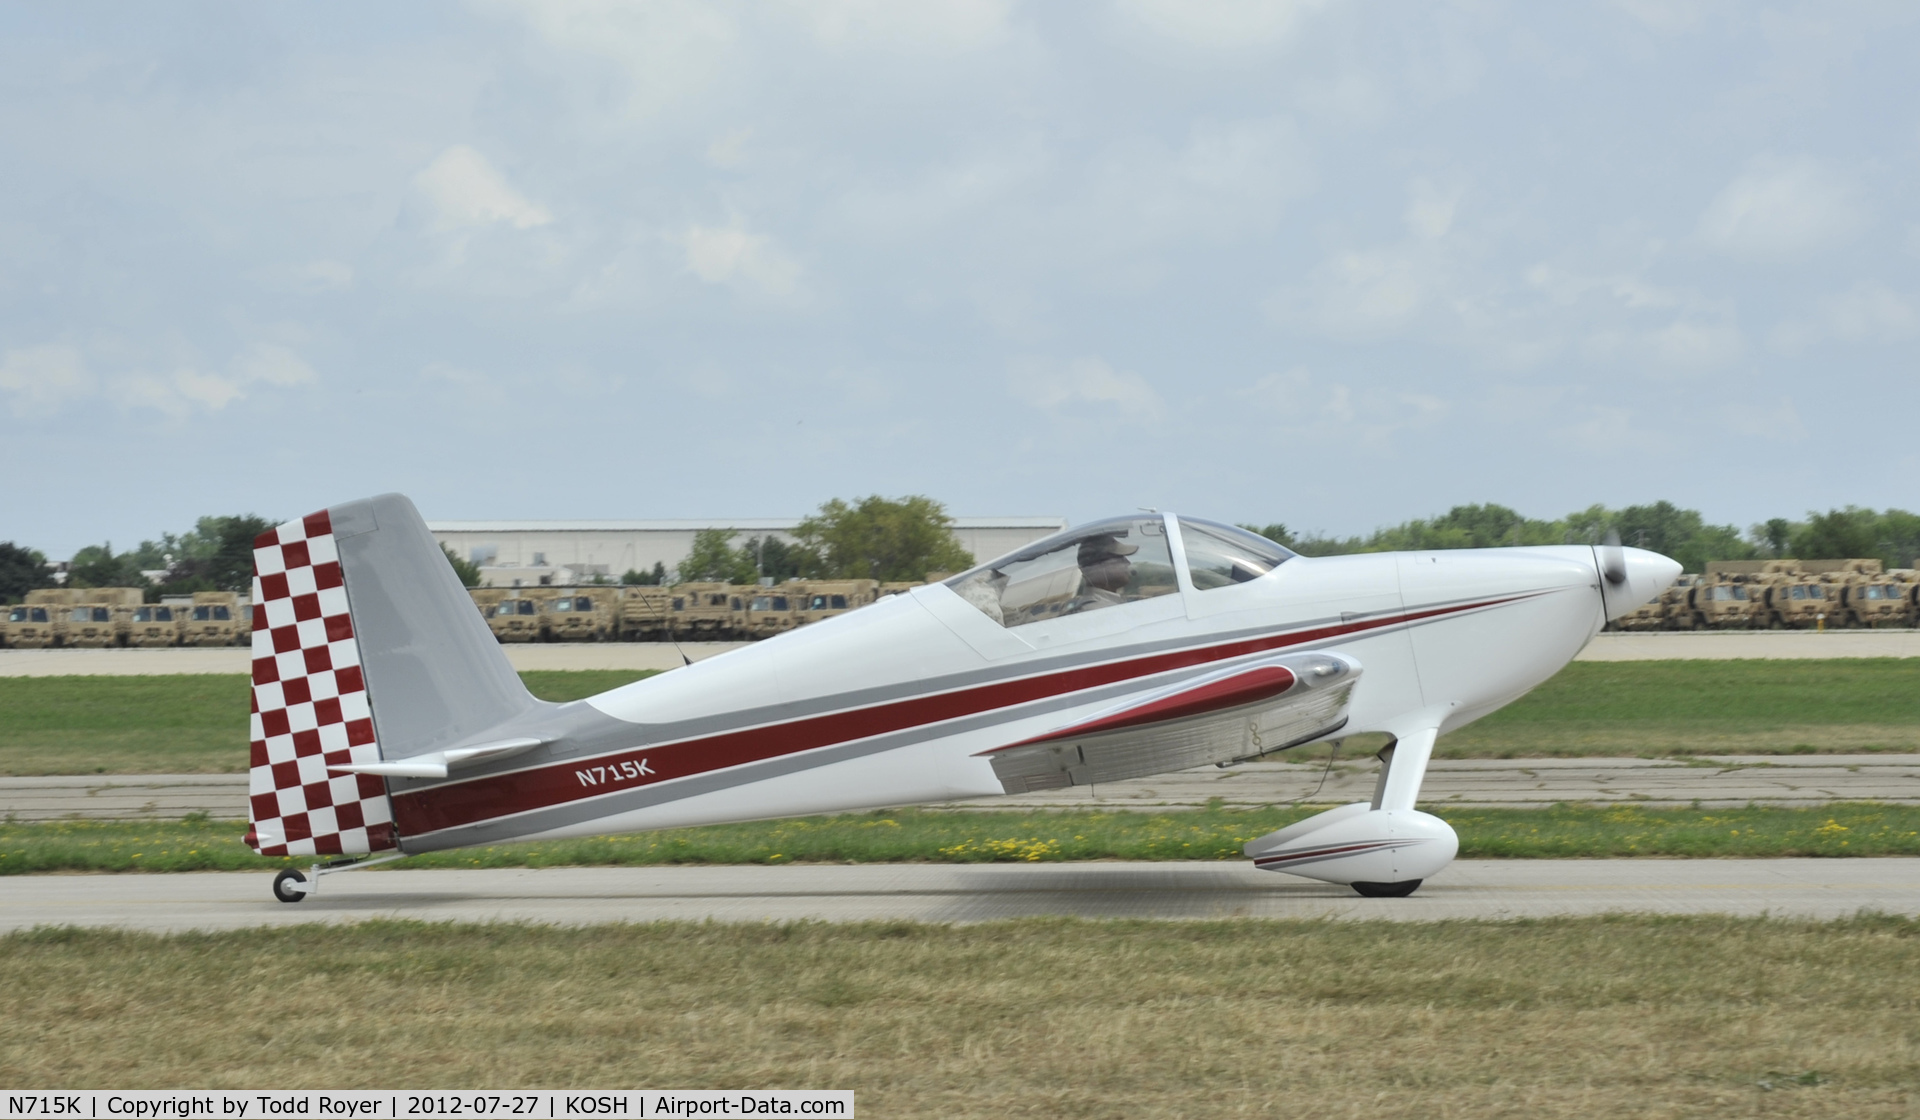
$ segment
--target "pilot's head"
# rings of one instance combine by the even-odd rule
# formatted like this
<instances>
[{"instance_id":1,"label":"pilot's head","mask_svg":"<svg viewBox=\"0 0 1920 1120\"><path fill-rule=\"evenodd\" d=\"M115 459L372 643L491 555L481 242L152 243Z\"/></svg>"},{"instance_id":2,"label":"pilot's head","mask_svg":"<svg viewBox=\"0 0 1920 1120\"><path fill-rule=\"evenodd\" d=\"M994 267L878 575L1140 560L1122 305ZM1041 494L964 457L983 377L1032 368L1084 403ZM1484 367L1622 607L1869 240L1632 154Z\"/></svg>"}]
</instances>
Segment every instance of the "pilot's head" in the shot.
<instances>
[{"instance_id":1,"label":"pilot's head","mask_svg":"<svg viewBox=\"0 0 1920 1120\"><path fill-rule=\"evenodd\" d=\"M1082 541L1079 546L1077 560L1085 578L1089 585L1104 591L1117 592L1126 586L1131 578L1131 563L1127 558L1138 550L1138 546L1124 543L1113 535L1098 535Z\"/></svg>"}]
</instances>

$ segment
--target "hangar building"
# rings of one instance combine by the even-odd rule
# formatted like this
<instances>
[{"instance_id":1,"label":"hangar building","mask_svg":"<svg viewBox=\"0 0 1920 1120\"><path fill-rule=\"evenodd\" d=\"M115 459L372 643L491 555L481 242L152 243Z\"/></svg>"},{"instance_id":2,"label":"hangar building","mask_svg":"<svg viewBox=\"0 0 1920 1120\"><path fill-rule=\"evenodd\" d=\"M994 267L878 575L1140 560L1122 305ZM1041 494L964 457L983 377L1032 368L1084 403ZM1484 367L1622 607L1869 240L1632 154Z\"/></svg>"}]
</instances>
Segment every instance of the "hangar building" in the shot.
<instances>
[{"instance_id":1,"label":"hangar building","mask_svg":"<svg viewBox=\"0 0 1920 1120\"><path fill-rule=\"evenodd\" d=\"M734 529L736 545L753 536L770 536L790 541L801 518L768 519L556 520L439 520L426 523L433 536L457 555L481 565L484 586L564 585L591 581L596 574L615 579L628 570L650 571L657 561L671 573L690 551L697 531L715 528ZM978 560L988 559L1066 528L1065 517L954 517L954 536Z\"/></svg>"}]
</instances>

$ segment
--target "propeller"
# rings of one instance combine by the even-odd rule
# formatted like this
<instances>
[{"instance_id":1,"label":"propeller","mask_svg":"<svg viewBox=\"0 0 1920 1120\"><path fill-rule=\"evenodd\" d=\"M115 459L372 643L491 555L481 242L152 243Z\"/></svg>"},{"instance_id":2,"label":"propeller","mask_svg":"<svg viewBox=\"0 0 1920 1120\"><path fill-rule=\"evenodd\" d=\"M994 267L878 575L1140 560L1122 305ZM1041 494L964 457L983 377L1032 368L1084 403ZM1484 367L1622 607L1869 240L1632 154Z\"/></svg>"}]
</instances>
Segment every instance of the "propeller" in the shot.
<instances>
[{"instance_id":1,"label":"propeller","mask_svg":"<svg viewBox=\"0 0 1920 1120\"><path fill-rule=\"evenodd\" d=\"M1597 551L1602 575L1608 583L1618 586L1624 584L1628 580L1624 553L1618 531L1610 527Z\"/></svg>"}]
</instances>

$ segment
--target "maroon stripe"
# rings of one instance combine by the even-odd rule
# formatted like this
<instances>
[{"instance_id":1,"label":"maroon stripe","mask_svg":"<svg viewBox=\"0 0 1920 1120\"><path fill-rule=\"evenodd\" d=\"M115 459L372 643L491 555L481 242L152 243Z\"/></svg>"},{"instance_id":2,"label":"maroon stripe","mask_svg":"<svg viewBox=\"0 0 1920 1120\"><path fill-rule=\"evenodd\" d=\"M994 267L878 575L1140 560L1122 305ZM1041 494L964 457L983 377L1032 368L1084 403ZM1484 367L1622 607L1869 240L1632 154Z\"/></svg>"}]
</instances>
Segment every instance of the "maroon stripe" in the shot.
<instances>
[{"instance_id":1,"label":"maroon stripe","mask_svg":"<svg viewBox=\"0 0 1920 1120\"><path fill-rule=\"evenodd\" d=\"M1405 842L1387 841L1373 841L1259 857L1254 861L1256 866L1261 866L1271 863L1292 862L1310 858L1322 858L1388 847L1402 846Z\"/></svg>"},{"instance_id":2,"label":"maroon stripe","mask_svg":"<svg viewBox=\"0 0 1920 1120\"><path fill-rule=\"evenodd\" d=\"M1139 706L1041 736L980 753L986 755L1030 745L1078 738L1097 733L1154 724L1254 703L1282 694L1291 689L1297 678L1290 670L1280 666L1256 666L1234 675Z\"/></svg>"},{"instance_id":3,"label":"maroon stripe","mask_svg":"<svg viewBox=\"0 0 1920 1120\"><path fill-rule=\"evenodd\" d=\"M617 752L590 760L571 761L389 795L401 835L412 836L866 738L919 727L1156 674L1531 597L1519 595L1204 647L1197 647L927 695L786 722Z\"/></svg>"}]
</instances>

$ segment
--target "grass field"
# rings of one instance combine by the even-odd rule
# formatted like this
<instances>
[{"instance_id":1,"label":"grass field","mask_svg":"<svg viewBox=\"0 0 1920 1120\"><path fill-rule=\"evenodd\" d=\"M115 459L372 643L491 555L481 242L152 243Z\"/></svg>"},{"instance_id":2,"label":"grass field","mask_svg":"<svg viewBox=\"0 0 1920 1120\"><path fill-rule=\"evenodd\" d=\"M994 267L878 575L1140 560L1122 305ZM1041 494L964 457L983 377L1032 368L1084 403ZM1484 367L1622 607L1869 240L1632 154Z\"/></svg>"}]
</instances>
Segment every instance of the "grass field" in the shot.
<instances>
[{"instance_id":1,"label":"grass field","mask_svg":"<svg viewBox=\"0 0 1920 1120\"><path fill-rule=\"evenodd\" d=\"M1440 740L1439 757L1484 758L1627 756L1665 757L1704 754L1920 751L1920 658L1792 661L1577 662L1512 706ZM0 678L0 774L236 773L246 769L247 680L238 676ZM630 671L549 672L522 673L533 693L550 700L575 700L650 674ZM1345 753L1356 758L1364 744L1355 741Z\"/></svg>"},{"instance_id":2,"label":"grass field","mask_svg":"<svg viewBox=\"0 0 1920 1120\"><path fill-rule=\"evenodd\" d=\"M1085 860L1242 859L1241 844L1317 811L1298 808L1270 810L1215 809L1165 814L1133 812L894 812L787 820L458 850L413 857L396 867L514 867L825 862L1043 862ZM1920 807L1841 803L1816 809L1754 808L1731 810L1647 809L1630 806L1562 807L1546 810L1438 810L1459 833L1461 858L1920 856ZM178 822L53 822L0 825L0 875L76 871L134 872L263 869L310 864L312 859L262 859L244 846L242 824L201 820Z\"/></svg>"},{"instance_id":3,"label":"grass field","mask_svg":"<svg viewBox=\"0 0 1920 1120\"><path fill-rule=\"evenodd\" d=\"M1618 917L1517 923L1107 922L1044 920L968 926L659 924L571 929L383 923L163 937L108 931L44 930L1 938L0 1081L17 1086L200 1087L797 1087L854 1089L862 1116L1023 1117L1570 1117L1621 1116L1913 1117L1920 1098L1920 922L1870 916L1826 924L1734 919Z\"/></svg>"}]
</instances>

